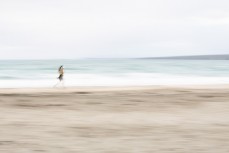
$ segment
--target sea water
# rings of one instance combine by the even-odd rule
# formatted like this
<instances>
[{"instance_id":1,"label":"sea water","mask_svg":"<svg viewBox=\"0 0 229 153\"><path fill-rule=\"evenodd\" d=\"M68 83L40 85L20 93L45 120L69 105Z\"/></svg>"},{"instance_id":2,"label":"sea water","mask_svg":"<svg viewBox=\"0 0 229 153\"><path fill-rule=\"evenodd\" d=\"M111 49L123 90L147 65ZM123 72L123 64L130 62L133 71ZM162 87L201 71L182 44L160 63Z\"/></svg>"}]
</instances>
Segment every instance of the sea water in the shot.
<instances>
[{"instance_id":1,"label":"sea water","mask_svg":"<svg viewBox=\"0 0 229 153\"><path fill-rule=\"evenodd\" d=\"M123 86L168 85L192 85L225 84L229 84L229 61L225 60L172 60L138 59L77 59L73 60L0 60L0 88L9 88L32 87L53 87L58 81L58 70L59 66L63 65L65 70L64 81L64 85L67 87L82 86Z\"/></svg>"}]
</instances>

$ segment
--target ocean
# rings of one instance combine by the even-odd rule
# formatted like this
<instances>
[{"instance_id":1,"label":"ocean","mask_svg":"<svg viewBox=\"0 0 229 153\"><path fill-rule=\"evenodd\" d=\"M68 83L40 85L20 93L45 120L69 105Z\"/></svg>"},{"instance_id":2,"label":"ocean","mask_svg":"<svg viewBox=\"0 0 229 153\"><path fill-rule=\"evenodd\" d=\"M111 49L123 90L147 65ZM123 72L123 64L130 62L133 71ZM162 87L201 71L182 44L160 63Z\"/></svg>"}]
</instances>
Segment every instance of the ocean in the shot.
<instances>
[{"instance_id":1,"label":"ocean","mask_svg":"<svg viewBox=\"0 0 229 153\"><path fill-rule=\"evenodd\" d=\"M64 84L66 87L97 86L142 86L149 85L147 86L158 85L200 85L229 84L229 60L177 60L169 59L165 60L151 59L77 59L73 60L0 60L0 88L43 87L48 87L52 88L58 81L58 69L60 65L63 65L65 70L64 80Z\"/></svg>"}]
</instances>

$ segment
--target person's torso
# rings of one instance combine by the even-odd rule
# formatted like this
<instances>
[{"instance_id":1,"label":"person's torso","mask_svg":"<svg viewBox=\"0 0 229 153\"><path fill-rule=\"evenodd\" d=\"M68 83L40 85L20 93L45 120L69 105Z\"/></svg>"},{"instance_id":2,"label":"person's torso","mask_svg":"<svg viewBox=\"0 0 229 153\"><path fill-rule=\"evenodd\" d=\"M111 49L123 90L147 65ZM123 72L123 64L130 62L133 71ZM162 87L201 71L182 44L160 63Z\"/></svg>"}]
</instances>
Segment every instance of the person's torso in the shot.
<instances>
[{"instance_id":1,"label":"person's torso","mask_svg":"<svg viewBox=\"0 0 229 153\"><path fill-rule=\"evenodd\" d=\"M64 69L62 67L59 71L59 74L63 75L64 73Z\"/></svg>"}]
</instances>

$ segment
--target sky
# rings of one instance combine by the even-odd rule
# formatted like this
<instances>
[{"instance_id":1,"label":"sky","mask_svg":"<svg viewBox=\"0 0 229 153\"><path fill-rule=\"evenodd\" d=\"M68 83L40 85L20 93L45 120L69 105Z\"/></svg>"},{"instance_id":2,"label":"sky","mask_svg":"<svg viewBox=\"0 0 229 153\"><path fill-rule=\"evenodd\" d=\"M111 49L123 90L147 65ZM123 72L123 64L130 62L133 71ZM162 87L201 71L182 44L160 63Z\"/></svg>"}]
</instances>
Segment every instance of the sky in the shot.
<instances>
[{"instance_id":1,"label":"sky","mask_svg":"<svg viewBox=\"0 0 229 153\"><path fill-rule=\"evenodd\" d=\"M0 59L64 59L69 58L73 59L78 58L120 58L143 57L174 56L187 55L222 54L229 54L229 0L19 0L0 0Z\"/></svg>"}]
</instances>

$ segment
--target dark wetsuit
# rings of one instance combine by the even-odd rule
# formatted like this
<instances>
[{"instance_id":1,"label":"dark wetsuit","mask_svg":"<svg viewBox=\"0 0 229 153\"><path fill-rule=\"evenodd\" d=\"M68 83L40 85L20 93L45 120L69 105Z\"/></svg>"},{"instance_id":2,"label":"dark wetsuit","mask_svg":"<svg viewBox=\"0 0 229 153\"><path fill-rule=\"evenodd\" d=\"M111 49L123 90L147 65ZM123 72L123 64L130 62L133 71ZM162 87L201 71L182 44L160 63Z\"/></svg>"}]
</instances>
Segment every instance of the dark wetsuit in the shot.
<instances>
[{"instance_id":1,"label":"dark wetsuit","mask_svg":"<svg viewBox=\"0 0 229 153\"><path fill-rule=\"evenodd\" d=\"M63 74L60 74L58 78L61 82L63 79Z\"/></svg>"}]
</instances>

